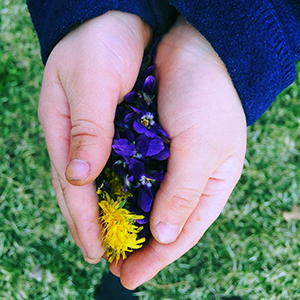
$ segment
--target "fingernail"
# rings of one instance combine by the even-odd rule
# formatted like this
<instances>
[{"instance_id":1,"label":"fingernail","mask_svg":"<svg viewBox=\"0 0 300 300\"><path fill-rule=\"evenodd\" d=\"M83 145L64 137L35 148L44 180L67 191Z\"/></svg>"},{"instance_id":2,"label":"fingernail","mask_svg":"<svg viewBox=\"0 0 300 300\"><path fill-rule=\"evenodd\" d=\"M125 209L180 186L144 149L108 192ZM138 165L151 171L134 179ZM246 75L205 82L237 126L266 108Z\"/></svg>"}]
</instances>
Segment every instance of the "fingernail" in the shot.
<instances>
[{"instance_id":1,"label":"fingernail","mask_svg":"<svg viewBox=\"0 0 300 300\"><path fill-rule=\"evenodd\" d=\"M87 178L90 173L90 166L86 161L78 159L73 159L69 164L66 171L66 178L69 180L82 180L86 178Z\"/></svg>"},{"instance_id":2,"label":"fingernail","mask_svg":"<svg viewBox=\"0 0 300 300\"><path fill-rule=\"evenodd\" d=\"M159 222L155 228L155 232L157 237L161 243L168 244L174 242L177 238L179 234L179 227L177 226L171 225L163 222Z\"/></svg>"}]
</instances>

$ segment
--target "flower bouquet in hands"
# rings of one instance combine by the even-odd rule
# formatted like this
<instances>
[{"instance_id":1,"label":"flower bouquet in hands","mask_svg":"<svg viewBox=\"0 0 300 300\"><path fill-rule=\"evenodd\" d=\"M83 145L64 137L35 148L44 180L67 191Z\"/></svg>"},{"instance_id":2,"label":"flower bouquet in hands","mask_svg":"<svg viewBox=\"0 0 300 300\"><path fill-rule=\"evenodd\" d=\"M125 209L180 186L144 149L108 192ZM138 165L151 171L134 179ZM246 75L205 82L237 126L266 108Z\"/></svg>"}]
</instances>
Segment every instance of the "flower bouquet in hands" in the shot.
<instances>
[{"instance_id":1,"label":"flower bouquet in hands","mask_svg":"<svg viewBox=\"0 0 300 300\"><path fill-rule=\"evenodd\" d=\"M155 67L154 61L156 47L158 39L144 57L138 77L133 90L124 97L124 101L117 107L115 117L115 133L112 145L112 151L109 159L104 169L97 179L100 211L100 220L103 228L101 237L109 262L115 260L117 265L120 258L126 259L126 253L141 248L146 239L150 235L149 222L151 209L154 198L166 171L167 160L170 154L169 149L170 139L168 135L158 123L157 110L157 101L155 83L155 79L152 74Z\"/></svg>"}]
</instances>

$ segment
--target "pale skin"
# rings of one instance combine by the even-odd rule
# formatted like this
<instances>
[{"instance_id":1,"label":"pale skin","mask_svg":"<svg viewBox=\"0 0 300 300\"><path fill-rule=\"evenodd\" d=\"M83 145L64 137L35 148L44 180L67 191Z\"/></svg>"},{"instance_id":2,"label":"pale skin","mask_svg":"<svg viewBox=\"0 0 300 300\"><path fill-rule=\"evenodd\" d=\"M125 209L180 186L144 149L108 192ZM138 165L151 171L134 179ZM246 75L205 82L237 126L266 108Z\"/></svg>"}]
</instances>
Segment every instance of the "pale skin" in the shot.
<instances>
[{"instance_id":1,"label":"pale skin","mask_svg":"<svg viewBox=\"0 0 300 300\"><path fill-rule=\"evenodd\" d=\"M125 288L133 289L152 278L163 268L181 256L196 244L210 226L220 214L241 174L246 148L246 122L241 103L224 65L214 50L201 34L180 17L172 29L163 38L158 47L156 61L156 76L158 80L158 110L161 124L171 137L171 152L167 173L154 202L150 223L153 238L142 249L135 252L126 260L110 266L111 271L120 278ZM113 123L116 106L132 88L137 77L144 50L151 39L151 29L135 15L118 12L111 12L84 23L65 36L53 50L46 64L39 106L39 117L44 130L52 167L53 184L59 205L76 243L89 263L98 263L105 253L99 241L101 226L96 220L99 216L99 207L94 181L103 168L110 153L113 134Z\"/></svg>"}]
</instances>

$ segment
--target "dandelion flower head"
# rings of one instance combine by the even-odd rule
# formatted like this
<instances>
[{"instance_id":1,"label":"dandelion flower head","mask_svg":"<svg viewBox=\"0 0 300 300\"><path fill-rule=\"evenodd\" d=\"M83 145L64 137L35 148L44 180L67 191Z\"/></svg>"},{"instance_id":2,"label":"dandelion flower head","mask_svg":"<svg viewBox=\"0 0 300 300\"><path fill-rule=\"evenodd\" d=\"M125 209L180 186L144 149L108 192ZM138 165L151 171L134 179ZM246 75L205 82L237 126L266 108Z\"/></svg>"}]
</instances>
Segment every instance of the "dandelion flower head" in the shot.
<instances>
[{"instance_id":1,"label":"dandelion flower head","mask_svg":"<svg viewBox=\"0 0 300 300\"><path fill-rule=\"evenodd\" d=\"M138 233L144 228L141 226L136 226L136 219L143 219L145 216L134 214L124 207L126 203L127 198L131 196L131 193L122 191L122 184L117 174L107 169L106 172L107 178L109 179L111 190L110 195L100 187L97 192L100 197L99 205L101 209L100 221L101 221L103 227L102 234L103 244L110 263L115 259L117 264L120 258L127 259L126 252L131 252L135 249L139 249L145 241L145 238L139 238Z\"/></svg>"}]
</instances>

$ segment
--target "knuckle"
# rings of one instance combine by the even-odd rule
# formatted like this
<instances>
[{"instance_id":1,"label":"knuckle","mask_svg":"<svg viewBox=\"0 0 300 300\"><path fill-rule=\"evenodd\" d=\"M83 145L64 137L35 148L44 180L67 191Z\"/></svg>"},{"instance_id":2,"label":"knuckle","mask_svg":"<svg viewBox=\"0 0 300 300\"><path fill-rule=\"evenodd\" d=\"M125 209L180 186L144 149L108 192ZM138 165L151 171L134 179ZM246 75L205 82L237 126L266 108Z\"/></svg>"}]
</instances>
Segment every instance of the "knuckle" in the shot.
<instances>
[{"instance_id":1,"label":"knuckle","mask_svg":"<svg viewBox=\"0 0 300 300\"><path fill-rule=\"evenodd\" d=\"M171 207L170 208L174 215L181 215L186 212L192 211L195 208L199 201L200 197L200 192L199 192L195 190L185 189L181 189L181 190L177 192L177 194L172 197Z\"/></svg>"},{"instance_id":2,"label":"knuckle","mask_svg":"<svg viewBox=\"0 0 300 300\"><path fill-rule=\"evenodd\" d=\"M71 142L71 146L72 150L77 152L81 151L83 147L88 146L95 146L99 145L99 139L104 140L112 139L113 135L113 126L110 124L98 124L94 121L83 119L78 119L72 123L72 127L70 132Z\"/></svg>"},{"instance_id":3,"label":"knuckle","mask_svg":"<svg viewBox=\"0 0 300 300\"><path fill-rule=\"evenodd\" d=\"M72 125L71 131L70 133L72 138L89 136L98 138L99 137L112 136L113 134L113 125L112 123L100 124L94 121L85 119L78 119L74 121L73 120Z\"/></svg>"},{"instance_id":4,"label":"knuckle","mask_svg":"<svg viewBox=\"0 0 300 300\"><path fill-rule=\"evenodd\" d=\"M82 137L87 136L98 137L100 134L102 130L101 126L92 121L83 119L78 119L73 122L70 134L72 138Z\"/></svg>"}]
</instances>

